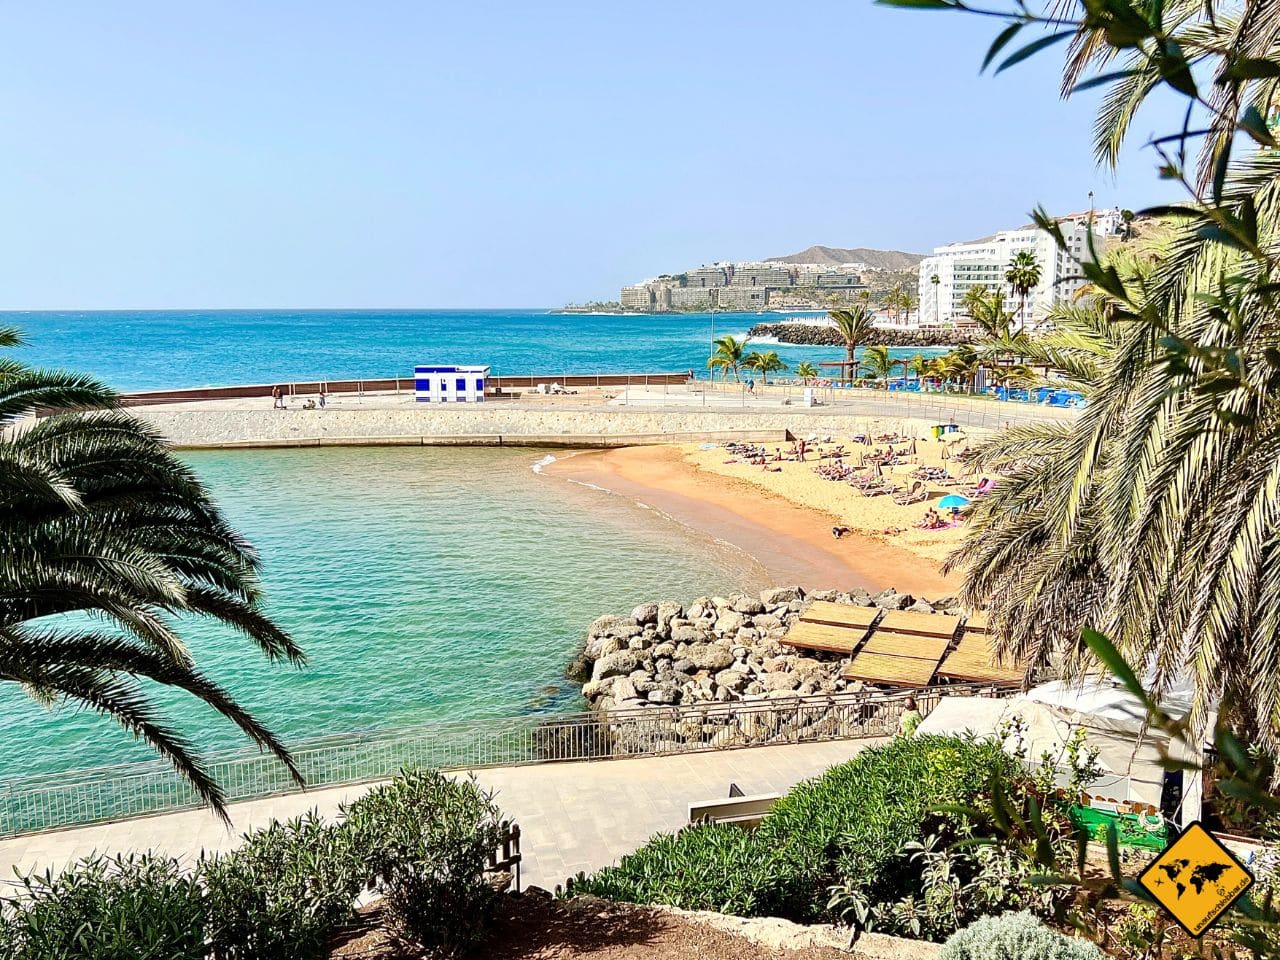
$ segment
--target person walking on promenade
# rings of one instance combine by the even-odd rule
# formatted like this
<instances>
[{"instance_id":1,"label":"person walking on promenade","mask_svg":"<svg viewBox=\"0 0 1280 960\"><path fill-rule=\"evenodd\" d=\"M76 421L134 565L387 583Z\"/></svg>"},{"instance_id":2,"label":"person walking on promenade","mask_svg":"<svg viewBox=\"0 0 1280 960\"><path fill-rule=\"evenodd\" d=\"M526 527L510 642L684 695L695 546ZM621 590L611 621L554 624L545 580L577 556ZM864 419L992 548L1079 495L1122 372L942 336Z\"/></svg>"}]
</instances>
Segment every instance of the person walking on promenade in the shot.
<instances>
[{"instance_id":1,"label":"person walking on promenade","mask_svg":"<svg viewBox=\"0 0 1280 960\"><path fill-rule=\"evenodd\" d=\"M285 409L282 390L280 386L277 385L272 388L273 409Z\"/></svg>"},{"instance_id":2,"label":"person walking on promenade","mask_svg":"<svg viewBox=\"0 0 1280 960\"><path fill-rule=\"evenodd\" d=\"M914 697L908 696L905 701L903 712L899 718L898 729L898 734L907 737L913 737L923 718Z\"/></svg>"}]
</instances>

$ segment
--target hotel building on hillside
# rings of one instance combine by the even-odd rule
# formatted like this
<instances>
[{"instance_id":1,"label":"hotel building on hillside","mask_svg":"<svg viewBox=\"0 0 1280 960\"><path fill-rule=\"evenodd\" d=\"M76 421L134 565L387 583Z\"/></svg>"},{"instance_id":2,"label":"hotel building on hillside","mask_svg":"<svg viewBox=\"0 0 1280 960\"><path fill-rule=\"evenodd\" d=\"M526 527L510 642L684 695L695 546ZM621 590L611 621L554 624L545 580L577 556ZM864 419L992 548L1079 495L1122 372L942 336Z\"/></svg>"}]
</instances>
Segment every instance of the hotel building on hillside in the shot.
<instances>
[{"instance_id":1,"label":"hotel building on hillside","mask_svg":"<svg viewBox=\"0 0 1280 960\"><path fill-rule=\"evenodd\" d=\"M1042 273L1040 283L1027 295L1025 320L1029 326L1043 318L1057 301L1068 300L1084 285L1080 264L1091 259L1088 243L1091 222L1096 246L1100 252L1106 237L1120 232L1121 222L1118 210L1093 213L1072 214L1057 221L1067 242L1067 250L1058 249L1053 236L1033 225L1000 232L977 241L953 243L938 247L920 263L918 276L919 318L920 326L940 326L969 321L963 302L967 291L977 285L1003 295L1005 308L1019 323L1021 302L1004 278L1013 256L1024 249L1034 255Z\"/></svg>"}]
</instances>

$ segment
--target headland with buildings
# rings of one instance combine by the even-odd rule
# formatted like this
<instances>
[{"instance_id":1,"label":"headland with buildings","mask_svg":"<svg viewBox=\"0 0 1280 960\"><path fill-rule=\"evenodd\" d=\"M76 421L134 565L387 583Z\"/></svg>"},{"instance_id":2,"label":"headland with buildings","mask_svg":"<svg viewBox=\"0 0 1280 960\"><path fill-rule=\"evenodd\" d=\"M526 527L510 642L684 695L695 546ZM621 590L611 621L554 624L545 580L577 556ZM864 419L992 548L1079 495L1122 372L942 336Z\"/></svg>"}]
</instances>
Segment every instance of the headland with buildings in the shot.
<instances>
[{"instance_id":1,"label":"headland with buildings","mask_svg":"<svg viewBox=\"0 0 1280 960\"><path fill-rule=\"evenodd\" d=\"M1076 212L1057 219L1067 246L1061 250L1052 235L1034 224L999 231L977 240L952 242L937 246L929 256L891 251L814 247L793 256L759 261L720 261L622 286L618 302L571 308L579 311L648 314L730 311L744 312L830 310L866 304L878 309L878 320L888 327L959 329L971 325L964 298L974 286L1002 295L1004 310L1020 317L1024 305L1004 277L1016 254L1031 252L1040 270L1040 280L1025 300L1027 324L1045 316L1055 303L1073 298L1084 282L1080 265L1098 256L1107 242L1125 235L1132 218L1119 208ZM892 289L913 295L914 303L892 307L885 293ZM786 342L826 343L809 333L796 341L768 330Z\"/></svg>"}]
</instances>

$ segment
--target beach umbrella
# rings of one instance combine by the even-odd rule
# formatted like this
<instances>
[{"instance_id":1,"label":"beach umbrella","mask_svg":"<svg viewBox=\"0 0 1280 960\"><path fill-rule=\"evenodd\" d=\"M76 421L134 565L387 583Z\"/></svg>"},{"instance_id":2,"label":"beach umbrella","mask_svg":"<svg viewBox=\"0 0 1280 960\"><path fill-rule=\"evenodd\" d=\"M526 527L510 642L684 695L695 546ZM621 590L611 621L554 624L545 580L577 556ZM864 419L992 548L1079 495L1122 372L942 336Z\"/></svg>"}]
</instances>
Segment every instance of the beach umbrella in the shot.
<instances>
[{"instance_id":1,"label":"beach umbrella","mask_svg":"<svg viewBox=\"0 0 1280 960\"><path fill-rule=\"evenodd\" d=\"M970 500L962 495L952 494L943 498L939 501L938 506L943 509L959 509L969 504Z\"/></svg>"}]
</instances>

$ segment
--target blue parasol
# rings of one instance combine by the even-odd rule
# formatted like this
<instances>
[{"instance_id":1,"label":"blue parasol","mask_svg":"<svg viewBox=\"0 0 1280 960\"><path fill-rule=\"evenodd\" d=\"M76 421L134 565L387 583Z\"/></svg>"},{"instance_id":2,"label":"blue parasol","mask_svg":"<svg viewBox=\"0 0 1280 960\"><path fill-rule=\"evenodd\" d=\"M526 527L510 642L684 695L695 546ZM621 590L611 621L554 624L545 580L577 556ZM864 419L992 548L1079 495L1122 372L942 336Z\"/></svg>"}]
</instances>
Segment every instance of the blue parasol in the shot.
<instances>
[{"instance_id":1,"label":"blue parasol","mask_svg":"<svg viewBox=\"0 0 1280 960\"><path fill-rule=\"evenodd\" d=\"M941 499L938 504L939 507L945 509L959 509L969 504L970 500L963 496L952 494Z\"/></svg>"}]
</instances>

